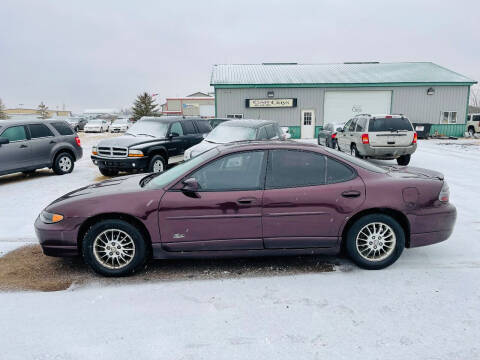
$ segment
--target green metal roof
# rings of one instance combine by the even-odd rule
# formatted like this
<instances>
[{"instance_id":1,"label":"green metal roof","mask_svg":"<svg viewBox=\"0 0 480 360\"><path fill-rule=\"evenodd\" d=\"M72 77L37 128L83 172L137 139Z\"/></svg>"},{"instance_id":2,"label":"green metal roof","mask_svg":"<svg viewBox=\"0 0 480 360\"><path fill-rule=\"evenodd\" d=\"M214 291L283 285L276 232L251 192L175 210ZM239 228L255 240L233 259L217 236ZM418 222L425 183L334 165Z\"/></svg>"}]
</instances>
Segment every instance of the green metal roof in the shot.
<instances>
[{"instance_id":1,"label":"green metal roof","mask_svg":"<svg viewBox=\"0 0 480 360\"><path fill-rule=\"evenodd\" d=\"M435 85L470 85L476 83L476 81L433 63L429 62L407 62L403 63L353 63L331 64L283 64L279 63L263 64L226 64L214 65L211 76L211 85L215 87L300 87L367 86L404 86Z\"/></svg>"}]
</instances>

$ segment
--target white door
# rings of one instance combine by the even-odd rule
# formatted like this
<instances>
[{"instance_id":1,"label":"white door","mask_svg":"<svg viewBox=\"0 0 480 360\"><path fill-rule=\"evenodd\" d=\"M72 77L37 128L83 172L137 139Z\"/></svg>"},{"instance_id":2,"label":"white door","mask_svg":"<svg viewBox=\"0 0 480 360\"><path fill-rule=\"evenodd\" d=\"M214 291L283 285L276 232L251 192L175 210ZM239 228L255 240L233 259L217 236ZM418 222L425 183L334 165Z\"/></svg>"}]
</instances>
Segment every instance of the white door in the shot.
<instances>
[{"instance_id":1,"label":"white door","mask_svg":"<svg viewBox=\"0 0 480 360\"><path fill-rule=\"evenodd\" d=\"M391 91L363 90L359 91L356 90L352 91L325 91L324 112L324 124L331 123L337 124L345 122L359 114L389 114L391 105Z\"/></svg>"},{"instance_id":2,"label":"white door","mask_svg":"<svg viewBox=\"0 0 480 360\"><path fill-rule=\"evenodd\" d=\"M314 137L315 129L315 114L314 110L302 110L301 113L301 138L304 139L310 139Z\"/></svg>"}]
</instances>

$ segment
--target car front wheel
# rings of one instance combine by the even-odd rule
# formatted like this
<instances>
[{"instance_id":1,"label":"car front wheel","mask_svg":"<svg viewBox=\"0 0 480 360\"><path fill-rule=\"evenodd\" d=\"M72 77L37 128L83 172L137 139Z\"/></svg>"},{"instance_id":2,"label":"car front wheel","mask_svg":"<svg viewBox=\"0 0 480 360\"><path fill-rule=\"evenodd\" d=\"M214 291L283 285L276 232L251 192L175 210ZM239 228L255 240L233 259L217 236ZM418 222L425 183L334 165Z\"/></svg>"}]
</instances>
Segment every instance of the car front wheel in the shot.
<instances>
[{"instance_id":1,"label":"car front wheel","mask_svg":"<svg viewBox=\"0 0 480 360\"><path fill-rule=\"evenodd\" d=\"M347 232L346 241L346 250L351 259L360 267L373 270L385 268L394 263L400 256L405 246L405 232L398 222L390 216L382 214L371 214L358 219Z\"/></svg>"},{"instance_id":2,"label":"car front wheel","mask_svg":"<svg viewBox=\"0 0 480 360\"><path fill-rule=\"evenodd\" d=\"M139 270L145 264L147 257L147 247L144 239L140 231L133 225L125 221L118 219L107 219L99 222L90 227L83 239L82 246L82 252L85 262L96 272L104 276L112 277L129 275Z\"/></svg>"},{"instance_id":3,"label":"car front wheel","mask_svg":"<svg viewBox=\"0 0 480 360\"><path fill-rule=\"evenodd\" d=\"M166 162L162 155L154 155L150 161L148 171L151 172L157 173L158 172L162 172L166 170Z\"/></svg>"}]
</instances>

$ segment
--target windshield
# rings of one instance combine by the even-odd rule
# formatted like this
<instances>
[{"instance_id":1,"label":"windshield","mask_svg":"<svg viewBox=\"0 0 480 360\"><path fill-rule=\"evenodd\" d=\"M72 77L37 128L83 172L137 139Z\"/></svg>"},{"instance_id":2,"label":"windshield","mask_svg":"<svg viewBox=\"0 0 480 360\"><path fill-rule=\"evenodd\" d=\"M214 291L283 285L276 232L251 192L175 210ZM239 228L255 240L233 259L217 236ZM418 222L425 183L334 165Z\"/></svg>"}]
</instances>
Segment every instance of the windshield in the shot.
<instances>
[{"instance_id":1,"label":"windshield","mask_svg":"<svg viewBox=\"0 0 480 360\"><path fill-rule=\"evenodd\" d=\"M97 125L102 124L103 121L101 120L92 120L88 122L90 123L88 124Z\"/></svg>"},{"instance_id":2,"label":"windshield","mask_svg":"<svg viewBox=\"0 0 480 360\"><path fill-rule=\"evenodd\" d=\"M256 134L256 129L247 127L225 126L219 125L212 130L206 138L205 140L210 142L222 144L236 141L251 140L255 140Z\"/></svg>"},{"instance_id":3,"label":"windshield","mask_svg":"<svg viewBox=\"0 0 480 360\"><path fill-rule=\"evenodd\" d=\"M116 124L125 124L127 123L127 119L118 119L113 123Z\"/></svg>"},{"instance_id":4,"label":"windshield","mask_svg":"<svg viewBox=\"0 0 480 360\"><path fill-rule=\"evenodd\" d=\"M157 137L162 138L166 137L167 132L168 128L168 123L155 120L140 120L130 127L127 134L136 135L134 136L140 135L140 136L144 135L148 135Z\"/></svg>"},{"instance_id":5,"label":"windshield","mask_svg":"<svg viewBox=\"0 0 480 360\"><path fill-rule=\"evenodd\" d=\"M358 166L362 168L373 172L382 173L387 173L388 171L367 161L360 159L348 154L340 152L340 151L325 147L324 149L330 153L339 157L345 160L346 161Z\"/></svg>"},{"instance_id":6,"label":"windshield","mask_svg":"<svg viewBox=\"0 0 480 360\"><path fill-rule=\"evenodd\" d=\"M199 164L206 160L212 158L220 152L216 147L205 152L198 156L173 167L166 171L160 174L150 181L145 187L161 188L167 185L176 179L182 176L187 173L194 168Z\"/></svg>"},{"instance_id":7,"label":"windshield","mask_svg":"<svg viewBox=\"0 0 480 360\"><path fill-rule=\"evenodd\" d=\"M368 132L392 131L413 131L412 126L407 118L372 118L369 123L369 127Z\"/></svg>"}]
</instances>

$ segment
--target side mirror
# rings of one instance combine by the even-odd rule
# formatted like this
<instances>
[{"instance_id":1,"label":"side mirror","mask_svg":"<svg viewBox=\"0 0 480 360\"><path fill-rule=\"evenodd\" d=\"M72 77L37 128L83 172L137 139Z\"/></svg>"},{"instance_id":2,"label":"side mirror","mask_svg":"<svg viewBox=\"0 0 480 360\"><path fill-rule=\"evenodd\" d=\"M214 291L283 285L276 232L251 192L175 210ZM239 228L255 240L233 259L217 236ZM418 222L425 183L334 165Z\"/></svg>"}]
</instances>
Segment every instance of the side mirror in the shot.
<instances>
[{"instance_id":1,"label":"side mirror","mask_svg":"<svg viewBox=\"0 0 480 360\"><path fill-rule=\"evenodd\" d=\"M10 143L9 142L9 139L7 138L0 138L0 146L6 144Z\"/></svg>"},{"instance_id":2,"label":"side mirror","mask_svg":"<svg viewBox=\"0 0 480 360\"><path fill-rule=\"evenodd\" d=\"M170 138L181 136L179 134L175 132L171 132L169 135Z\"/></svg>"},{"instance_id":3,"label":"side mirror","mask_svg":"<svg viewBox=\"0 0 480 360\"><path fill-rule=\"evenodd\" d=\"M199 198L198 191L200 187L196 179L194 178L188 178L181 183L183 183L183 187L181 189L182 192L187 196L195 198Z\"/></svg>"}]
</instances>

